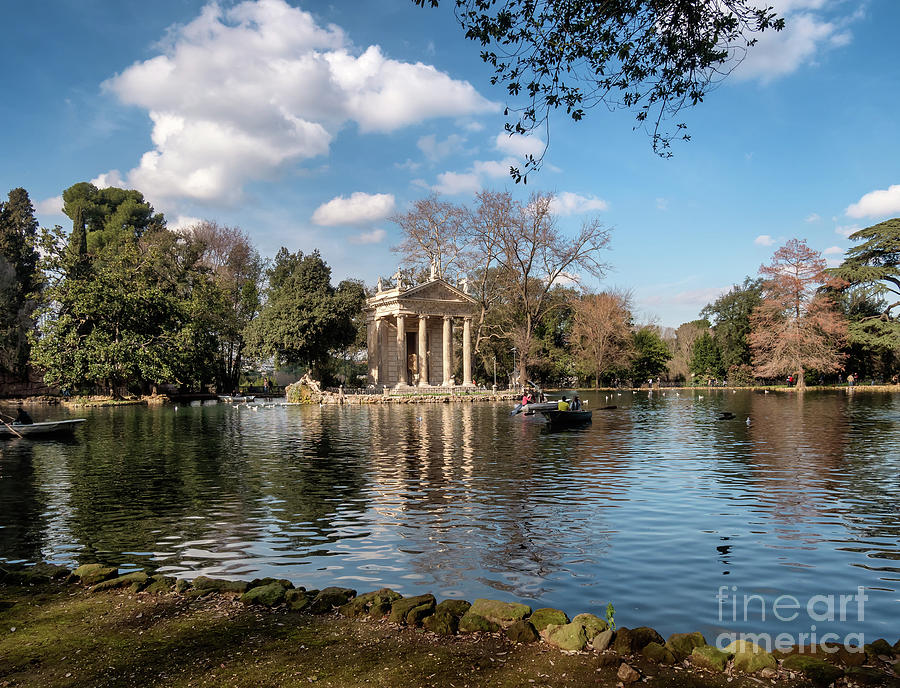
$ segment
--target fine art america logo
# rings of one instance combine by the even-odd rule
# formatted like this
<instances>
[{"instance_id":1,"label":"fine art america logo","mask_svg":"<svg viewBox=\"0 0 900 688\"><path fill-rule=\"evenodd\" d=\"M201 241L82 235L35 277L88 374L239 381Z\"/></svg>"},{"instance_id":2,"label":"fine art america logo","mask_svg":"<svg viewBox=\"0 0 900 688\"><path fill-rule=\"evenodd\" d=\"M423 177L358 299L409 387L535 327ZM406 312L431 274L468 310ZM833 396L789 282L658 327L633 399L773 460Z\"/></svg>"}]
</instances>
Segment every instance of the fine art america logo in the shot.
<instances>
[{"instance_id":1,"label":"fine art america logo","mask_svg":"<svg viewBox=\"0 0 900 688\"><path fill-rule=\"evenodd\" d=\"M852 626L865 619L865 602L869 599L861 586L855 594L825 595L814 595L804 600L791 595L782 595L769 602L759 594L739 594L737 586L720 586L716 598L718 605L718 621L723 624L743 622L790 623L795 626L799 619L802 626L807 619L809 623L809 632L771 634L767 633L720 633L716 639L716 647L723 649L735 640L743 640L754 643L768 652L775 650L785 652L796 646L802 648L809 646L809 651L817 650L827 652L837 652L839 644L852 652L863 652L864 634L853 632L842 635L834 632L818 633L816 624L823 624L833 628L835 623L846 623Z\"/></svg>"}]
</instances>

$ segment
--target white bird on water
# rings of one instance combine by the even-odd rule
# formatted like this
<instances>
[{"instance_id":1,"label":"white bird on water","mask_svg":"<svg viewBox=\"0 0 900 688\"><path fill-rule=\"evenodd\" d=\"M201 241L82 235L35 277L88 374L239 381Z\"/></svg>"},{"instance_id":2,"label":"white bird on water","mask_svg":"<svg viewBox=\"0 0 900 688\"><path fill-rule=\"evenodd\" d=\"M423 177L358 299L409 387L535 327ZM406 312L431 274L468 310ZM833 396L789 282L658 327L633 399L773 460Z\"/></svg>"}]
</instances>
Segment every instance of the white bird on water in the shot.
<instances>
[{"instance_id":1,"label":"white bird on water","mask_svg":"<svg viewBox=\"0 0 900 688\"><path fill-rule=\"evenodd\" d=\"M746 419L746 423L748 426L751 425L751 420L749 416Z\"/></svg>"}]
</instances>

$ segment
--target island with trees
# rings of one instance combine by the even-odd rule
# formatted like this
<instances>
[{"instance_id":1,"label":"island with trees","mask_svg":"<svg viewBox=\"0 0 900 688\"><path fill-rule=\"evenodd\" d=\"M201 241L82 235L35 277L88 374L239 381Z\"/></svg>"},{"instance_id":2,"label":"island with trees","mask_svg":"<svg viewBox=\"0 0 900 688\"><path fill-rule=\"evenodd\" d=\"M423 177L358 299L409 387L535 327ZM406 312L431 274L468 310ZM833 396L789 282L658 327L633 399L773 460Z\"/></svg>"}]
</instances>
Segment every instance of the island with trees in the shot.
<instances>
[{"instance_id":1,"label":"island with trees","mask_svg":"<svg viewBox=\"0 0 900 688\"><path fill-rule=\"evenodd\" d=\"M671 329L636 321L631 293L621 289L597 291L586 286L605 276L612 234L598 219L587 219L576 232L563 232L552 210L552 194L534 193L524 202L507 192L482 191L469 206L431 195L391 218L403 238L394 249L413 285L435 276L452 282L464 278L474 306L471 336L472 378L482 386L519 387L527 380L543 387L636 387L648 384L746 386L792 382L796 387L864 381L895 383L900 366L900 326L896 314L900 289L900 218L859 230L849 238L856 243L839 267L827 269L823 257L800 239L789 239L755 275L746 277L702 310L699 319ZM138 190L96 187L82 181L63 191L64 208L72 227L39 228L27 190L13 188L0 206L0 380L5 397L50 391L57 394L153 395L163 388L228 393L273 368L311 376L326 386L367 387L367 339L364 306L378 288L353 278L334 283L327 260L316 250L306 253L282 248L272 260L260 255L247 231L206 221L173 231ZM462 380L462 345L454 341L451 377Z\"/></svg>"}]
</instances>

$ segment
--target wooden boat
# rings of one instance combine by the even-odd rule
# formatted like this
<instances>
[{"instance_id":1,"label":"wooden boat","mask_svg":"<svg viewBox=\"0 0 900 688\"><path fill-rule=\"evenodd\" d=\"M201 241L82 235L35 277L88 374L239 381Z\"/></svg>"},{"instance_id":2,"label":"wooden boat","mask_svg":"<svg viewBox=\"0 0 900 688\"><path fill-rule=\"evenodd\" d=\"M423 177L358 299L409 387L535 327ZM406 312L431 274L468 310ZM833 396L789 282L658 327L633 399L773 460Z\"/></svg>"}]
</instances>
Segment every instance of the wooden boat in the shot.
<instances>
[{"instance_id":1,"label":"wooden boat","mask_svg":"<svg viewBox=\"0 0 900 688\"><path fill-rule=\"evenodd\" d=\"M86 422L84 418L45 422L38 422L30 424L12 425L0 424L0 437L16 437L19 435L23 437L69 433L73 432L81 423Z\"/></svg>"},{"instance_id":2,"label":"wooden boat","mask_svg":"<svg viewBox=\"0 0 900 688\"><path fill-rule=\"evenodd\" d=\"M592 411L586 410L573 411L543 410L541 412L545 417L551 427L560 428L577 426L586 424L592 422Z\"/></svg>"},{"instance_id":3,"label":"wooden boat","mask_svg":"<svg viewBox=\"0 0 900 688\"><path fill-rule=\"evenodd\" d=\"M536 402L525 405L517 404L511 413L511 415L515 415L519 413L526 415L532 415L535 413L547 410L557 410L558 402L553 402Z\"/></svg>"}]
</instances>

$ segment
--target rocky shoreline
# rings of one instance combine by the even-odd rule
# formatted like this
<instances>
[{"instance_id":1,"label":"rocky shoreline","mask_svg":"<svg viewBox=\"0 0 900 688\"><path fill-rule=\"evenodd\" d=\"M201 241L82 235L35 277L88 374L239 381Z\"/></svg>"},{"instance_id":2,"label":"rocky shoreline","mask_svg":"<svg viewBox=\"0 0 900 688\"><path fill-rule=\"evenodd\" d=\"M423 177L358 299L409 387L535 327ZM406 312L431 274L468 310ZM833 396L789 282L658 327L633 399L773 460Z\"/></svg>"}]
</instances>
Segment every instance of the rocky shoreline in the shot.
<instances>
[{"instance_id":1,"label":"rocky shoreline","mask_svg":"<svg viewBox=\"0 0 900 688\"><path fill-rule=\"evenodd\" d=\"M579 614L570 619L562 610L546 608L532 610L528 605L484 599L438 601L430 594L405 597L387 588L360 594L342 586L309 591L288 581L268 578L249 581L220 580L203 576L190 580L137 572L120 575L118 569L97 564L83 565L73 571L49 564L24 567L0 565L0 624L5 626L4 611L35 586L56 586L72 595L117 595L138 601L156 597L183 604L224 602L238 609L266 610L296 619L344 619L347 623L378 624L381 631L424 633L438 643L492 639L516 647L532 647L543 653L550 652L550 666L555 666L551 654L580 656L615 685L628 685L682 672L701 681L690 685L717 685L720 679L730 684L738 677L757 684L763 681L776 685L900 686L900 639L892 645L882 638L861 648L838 646L796 646L785 652L769 651L744 640L736 640L723 649L711 646L700 632L674 633L666 640L650 627L616 628L594 614ZM4 682L3 662L0 658L0 686L20 684ZM3 599L9 590L17 591L10 602ZM0 627L0 649L6 628Z\"/></svg>"}]
</instances>

